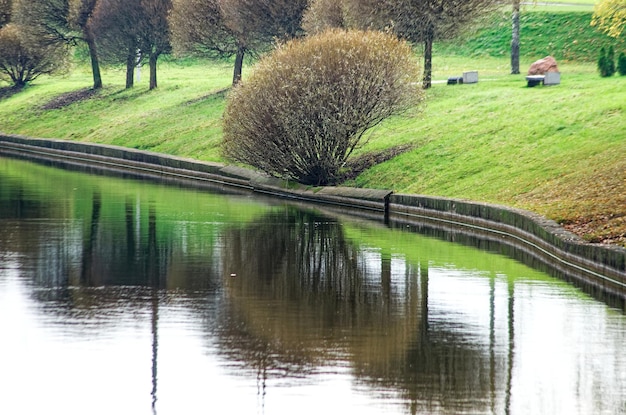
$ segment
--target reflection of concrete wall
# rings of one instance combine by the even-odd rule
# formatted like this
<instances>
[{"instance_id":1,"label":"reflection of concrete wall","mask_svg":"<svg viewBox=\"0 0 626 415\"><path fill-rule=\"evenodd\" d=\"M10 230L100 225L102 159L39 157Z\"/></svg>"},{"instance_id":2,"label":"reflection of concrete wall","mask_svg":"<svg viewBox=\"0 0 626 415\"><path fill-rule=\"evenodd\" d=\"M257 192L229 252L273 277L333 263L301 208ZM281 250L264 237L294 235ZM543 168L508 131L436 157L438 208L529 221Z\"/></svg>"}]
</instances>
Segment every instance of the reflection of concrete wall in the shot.
<instances>
[{"instance_id":1,"label":"reflection of concrete wall","mask_svg":"<svg viewBox=\"0 0 626 415\"><path fill-rule=\"evenodd\" d=\"M156 176L164 178L232 186L281 197L359 209L377 214L385 219L418 221L435 219L460 226L478 227L507 236L527 249L542 253L555 264L598 289L626 299L626 249L588 244L566 231L556 223L526 211L491 205L458 200L410 195L392 195L390 191L380 190L336 188L310 189L268 178L258 173L248 170L216 163L206 163L147 152L117 147L56 140L41 140L0 134L0 153L17 155L21 157L63 160L68 163L80 163L105 169L131 171L136 174Z\"/></svg>"}]
</instances>

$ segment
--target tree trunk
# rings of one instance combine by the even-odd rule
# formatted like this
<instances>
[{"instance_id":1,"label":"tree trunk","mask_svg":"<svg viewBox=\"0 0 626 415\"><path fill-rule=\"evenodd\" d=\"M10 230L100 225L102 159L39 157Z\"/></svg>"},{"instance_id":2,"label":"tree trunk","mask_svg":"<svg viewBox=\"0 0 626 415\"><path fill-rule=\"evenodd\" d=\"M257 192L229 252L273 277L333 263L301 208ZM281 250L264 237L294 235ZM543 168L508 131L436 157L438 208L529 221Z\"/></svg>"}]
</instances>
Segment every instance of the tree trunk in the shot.
<instances>
[{"instance_id":1,"label":"tree trunk","mask_svg":"<svg viewBox=\"0 0 626 415\"><path fill-rule=\"evenodd\" d=\"M423 89L430 89L432 82L432 49L434 41L434 31L431 30L425 37L424 42L424 66L423 85Z\"/></svg>"},{"instance_id":2,"label":"tree trunk","mask_svg":"<svg viewBox=\"0 0 626 415\"><path fill-rule=\"evenodd\" d=\"M241 79L242 75L242 70L243 62L245 51L245 47L240 45L237 50L234 69L232 86L236 86Z\"/></svg>"},{"instance_id":3,"label":"tree trunk","mask_svg":"<svg viewBox=\"0 0 626 415\"><path fill-rule=\"evenodd\" d=\"M511 74L520 74L520 61L519 63L520 55L519 57L520 51L520 0L513 0L512 28L511 55Z\"/></svg>"},{"instance_id":4,"label":"tree trunk","mask_svg":"<svg viewBox=\"0 0 626 415\"><path fill-rule=\"evenodd\" d=\"M126 89L131 89L134 85L134 74L136 58L136 51L134 47L130 47L128 51L126 62Z\"/></svg>"},{"instance_id":5,"label":"tree trunk","mask_svg":"<svg viewBox=\"0 0 626 415\"><path fill-rule=\"evenodd\" d=\"M158 53L151 53L149 59L149 69L150 73L149 88L151 90L157 88L157 65Z\"/></svg>"},{"instance_id":6,"label":"tree trunk","mask_svg":"<svg viewBox=\"0 0 626 415\"><path fill-rule=\"evenodd\" d=\"M90 29L85 28L84 32L85 40L88 46L91 62L93 78L93 89L98 89L102 88L102 80L100 71L99 62L95 40L95 39Z\"/></svg>"}]
</instances>

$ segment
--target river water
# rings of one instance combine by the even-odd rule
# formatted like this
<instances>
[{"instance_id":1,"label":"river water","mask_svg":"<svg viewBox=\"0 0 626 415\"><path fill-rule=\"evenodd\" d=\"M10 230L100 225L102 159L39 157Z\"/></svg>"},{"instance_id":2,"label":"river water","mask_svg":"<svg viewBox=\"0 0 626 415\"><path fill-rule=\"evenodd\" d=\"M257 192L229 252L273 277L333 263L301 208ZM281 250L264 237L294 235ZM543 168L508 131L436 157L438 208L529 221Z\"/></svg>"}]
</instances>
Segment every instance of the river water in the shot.
<instances>
[{"instance_id":1,"label":"river water","mask_svg":"<svg viewBox=\"0 0 626 415\"><path fill-rule=\"evenodd\" d=\"M590 297L571 285L505 256L378 223L254 197L68 171L0 157L0 414L272 414L626 414L626 317L624 313Z\"/></svg>"}]
</instances>

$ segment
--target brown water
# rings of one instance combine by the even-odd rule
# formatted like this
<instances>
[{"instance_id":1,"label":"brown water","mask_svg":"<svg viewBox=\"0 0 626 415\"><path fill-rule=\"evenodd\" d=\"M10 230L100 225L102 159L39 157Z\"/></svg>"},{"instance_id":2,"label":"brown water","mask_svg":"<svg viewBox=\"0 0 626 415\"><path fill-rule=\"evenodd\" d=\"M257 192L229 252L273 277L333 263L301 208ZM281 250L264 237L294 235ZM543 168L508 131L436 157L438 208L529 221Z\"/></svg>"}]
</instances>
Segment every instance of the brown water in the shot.
<instances>
[{"instance_id":1,"label":"brown water","mask_svg":"<svg viewBox=\"0 0 626 415\"><path fill-rule=\"evenodd\" d=\"M623 313L591 298L570 285L504 256L375 223L243 196L227 195L66 171L0 157L0 414L353 414L626 414L626 318Z\"/></svg>"}]
</instances>

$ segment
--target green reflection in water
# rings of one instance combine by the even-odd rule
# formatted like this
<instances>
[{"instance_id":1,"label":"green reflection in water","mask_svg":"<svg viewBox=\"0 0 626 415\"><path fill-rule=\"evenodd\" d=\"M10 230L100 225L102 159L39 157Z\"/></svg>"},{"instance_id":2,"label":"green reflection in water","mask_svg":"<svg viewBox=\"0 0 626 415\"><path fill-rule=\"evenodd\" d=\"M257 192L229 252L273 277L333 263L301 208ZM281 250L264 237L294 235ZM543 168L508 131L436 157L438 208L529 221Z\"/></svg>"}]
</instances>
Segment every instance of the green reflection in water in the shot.
<instances>
[{"instance_id":1,"label":"green reflection in water","mask_svg":"<svg viewBox=\"0 0 626 415\"><path fill-rule=\"evenodd\" d=\"M154 285L162 287L186 286L184 279L198 274L186 269L195 263L190 258L197 258L199 263L213 257L217 238L225 226L238 226L270 208L249 198L230 197L202 191L181 189L147 182L76 173L25 162L0 158L0 217L3 221L1 226L7 229L0 237L2 247L29 257L40 257L38 279L44 286Z\"/></svg>"}]
</instances>

